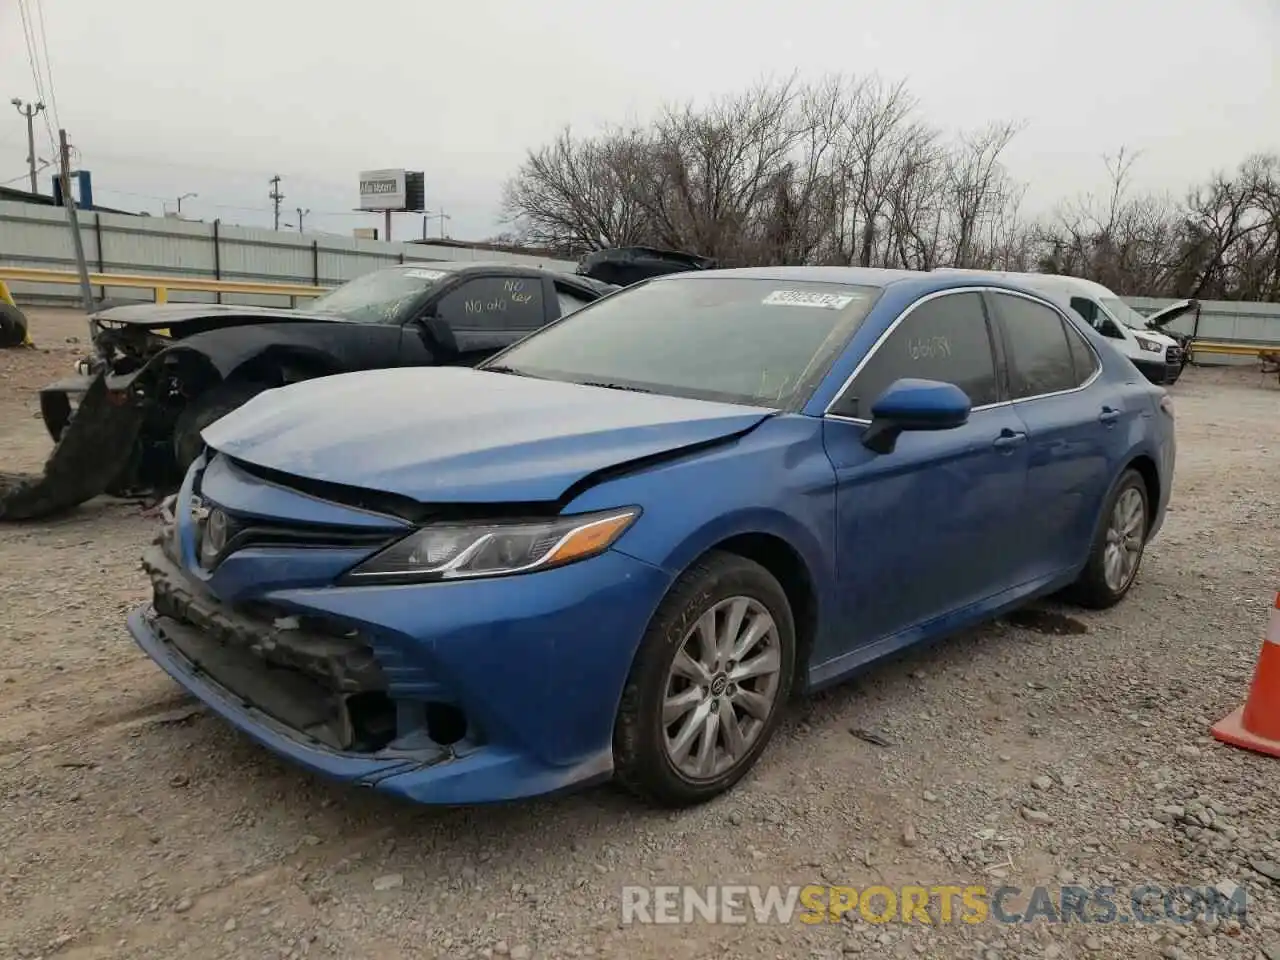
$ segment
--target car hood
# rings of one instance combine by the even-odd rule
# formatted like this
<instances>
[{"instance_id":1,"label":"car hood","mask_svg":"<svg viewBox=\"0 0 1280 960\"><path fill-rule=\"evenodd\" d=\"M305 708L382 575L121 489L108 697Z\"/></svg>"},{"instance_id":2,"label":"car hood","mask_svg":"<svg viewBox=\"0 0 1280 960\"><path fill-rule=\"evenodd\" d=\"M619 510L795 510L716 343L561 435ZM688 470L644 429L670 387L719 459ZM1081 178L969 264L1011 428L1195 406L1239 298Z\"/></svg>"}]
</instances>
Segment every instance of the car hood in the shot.
<instances>
[{"instance_id":1,"label":"car hood","mask_svg":"<svg viewBox=\"0 0 1280 960\"><path fill-rule=\"evenodd\" d=\"M104 322L159 329L177 326L190 321L206 321L202 326L224 322L230 326L248 322L316 321L343 322L341 317L330 314L287 309L236 305L204 304L142 304L114 307L93 314L93 319Z\"/></svg>"},{"instance_id":2,"label":"car hood","mask_svg":"<svg viewBox=\"0 0 1280 960\"><path fill-rule=\"evenodd\" d=\"M1176 302L1146 317L1146 322L1149 329L1160 331L1175 319L1198 307L1198 301L1194 299L1184 299Z\"/></svg>"},{"instance_id":3,"label":"car hood","mask_svg":"<svg viewBox=\"0 0 1280 960\"><path fill-rule=\"evenodd\" d=\"M246 463L295 476L403 496L425 503L506 503L558 501L572 485L599 471L745 433L774 412L770 409L615 390L456 367L368 371L310 380L261 394L203 431L204 440L214 450Z\"/></svg>"}]
</instances>

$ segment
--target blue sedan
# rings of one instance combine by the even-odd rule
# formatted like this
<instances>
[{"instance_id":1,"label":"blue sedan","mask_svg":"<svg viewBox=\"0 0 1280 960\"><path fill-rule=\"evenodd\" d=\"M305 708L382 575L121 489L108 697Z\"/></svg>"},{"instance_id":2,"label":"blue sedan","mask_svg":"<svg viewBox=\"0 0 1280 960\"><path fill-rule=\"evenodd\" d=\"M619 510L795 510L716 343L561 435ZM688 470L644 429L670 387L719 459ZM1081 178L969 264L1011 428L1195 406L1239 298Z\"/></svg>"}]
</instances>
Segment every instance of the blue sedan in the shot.
<instances>
[{"instance_id":1,"label":"blue sedan","mask_svg":"<svg viewBox=\"0 0 1280 960\"><path fill-rule=\"evenodd\" d=\"M1095 609L1124 598L1167 508L1176 452L1170 399L1066 307L1004 279L838 268L716 270L654 279L605 298L526 338L479 368L391 369L314 380L267 392L204 430L205 449L186 477L169 529L144 558L155 598L128 618L135 641L174 679L258 742L312 770L422 803L508 801L613 778L653 804L677 806L703 802L737 783L766 748L788 697L835 683L877 660L1059 591Z\"/></svg>"}]
</instances>

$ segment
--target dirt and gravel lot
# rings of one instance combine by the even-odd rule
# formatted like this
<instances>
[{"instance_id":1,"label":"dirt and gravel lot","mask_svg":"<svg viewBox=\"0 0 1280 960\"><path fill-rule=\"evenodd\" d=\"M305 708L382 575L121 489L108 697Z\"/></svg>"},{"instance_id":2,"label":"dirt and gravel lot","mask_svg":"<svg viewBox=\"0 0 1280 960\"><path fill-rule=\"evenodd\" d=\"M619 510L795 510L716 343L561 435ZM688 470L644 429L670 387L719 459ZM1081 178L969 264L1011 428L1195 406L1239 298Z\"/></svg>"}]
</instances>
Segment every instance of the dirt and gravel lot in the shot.
<instances>
[{"instance_id":1,"label":"dirt and gravel lot","mask_svg":"<svg viewBox=\"0 0 1280 960\"><path fill-rule=\"evenodd\" d=\"M733 794L700 809L676 814L647 812L609 787L545 802L478 810L416 809L320 781L278 761L196 707L134 647L123 626L125 612L148 595L137 559L157 523L134 504L98 500L62 520L0 526L0 955L7 957L597 957L925 957L1280 958L1280 763L1207 740L1208 724L1239 705L1250 677L1280 570L1277 385L1254 372L1192 370L1175 389L1181 455L1173 508L1129 599L1102 615L1063 609L1083 632L1052 632L1053 623L998 623L894 663L796 708L759 767ZM619 891L625 884L810 883L921 884L1242 885L1250 898L1248 923L934 926L849 922L818 926L622 926ZM32 326L38 350L0 351L0 448L6 469L38 468L49 446L36 414L35 389L65 372L85 346L83 319L69 313L36 311ZM887 745L868 744L850 731L878 730Z\"/></svg>"}]
</instances>

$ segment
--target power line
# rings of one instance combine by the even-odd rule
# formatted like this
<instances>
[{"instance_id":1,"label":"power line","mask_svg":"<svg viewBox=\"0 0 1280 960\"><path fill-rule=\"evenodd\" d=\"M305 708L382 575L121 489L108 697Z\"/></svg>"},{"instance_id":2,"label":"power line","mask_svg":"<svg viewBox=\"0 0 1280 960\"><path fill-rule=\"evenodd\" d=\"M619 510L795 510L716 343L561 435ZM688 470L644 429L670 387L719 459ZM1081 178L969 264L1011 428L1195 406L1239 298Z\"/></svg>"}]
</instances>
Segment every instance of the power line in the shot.
<instances>
[{"instance_id":1,"label":"power line","mask_svg":"<svg viewBox=\"0 0 1280 960\"><path fill-rule=\"evenodd\" d=\"M37 96L40 100L44 100L44 91L41 76L37 66L35 46L27 16L24 0L17 0L20 17L28 59L36 89Z\"/></svg>"},{"instance_id":2,"label":"power line","mask_svg":"<svg viewBox=\"0 0 1280 960\"><path fill-rule=\"evenodd\" d=\"M28 59L36 87L38 99L42 101L45 99L45 89L37 48L35 24L30 18L26 5L26 0L18 0L18 7L27 49ZM47 112L44 116L44 124L49 137L51 147L57 153L60 149L58 139L54 134ZM47 63L43 73L48 74ZM51 86L51 74L49 74Z\"/></svg>"},{"instance_id":3,"label":"power line","mask_svg":"<svg viewBox=\"0 0 1280 960\"><path fill-rule=\"evenodd\" d=\"M117 189L115 188L101 188L95 187L95 193L108 193L126 196L163 201L169 198L162 196Z\"/></svg>"},{"instance_id":4,"label":"power line","mask_svg":"<svg viewBox=\"0 0 1280 960\"><path fill-rule=\"evenodd\" d=\"M0 181L0 186L11 184L24 179L29 179L30 170L19 175L6 180ZM55 165L50 161L42 160L39 167L34 171L38 174L42 172L49 167Z\"/></svg>"},{"instance_id":5,"label":"power line","mask_svg":"<svg viewBox=\"0 0 1280 960\"><path fill-rule=\"evenodd\" d=\"M44 55L45 70L48 81L50 100L52 108L54 122L61 128L56 95L52 73L51 59L49 53L43 10L42 0L34 0L38 16L42 46Z\"/></svg>"}]
</instances>

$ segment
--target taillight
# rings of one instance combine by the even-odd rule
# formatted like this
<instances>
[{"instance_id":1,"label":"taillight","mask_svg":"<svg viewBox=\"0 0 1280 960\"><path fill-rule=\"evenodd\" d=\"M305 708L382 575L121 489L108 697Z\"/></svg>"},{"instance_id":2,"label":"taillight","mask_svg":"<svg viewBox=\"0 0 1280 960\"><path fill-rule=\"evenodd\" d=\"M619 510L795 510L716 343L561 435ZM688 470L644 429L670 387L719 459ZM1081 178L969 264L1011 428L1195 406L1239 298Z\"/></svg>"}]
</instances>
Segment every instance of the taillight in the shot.
<instances>
[{"instance_id":1,"label":"taillight","mask_svg":"<svg viewBox=\"0 0 1280 960\"><path fill-rule=\"evenodd\" d=\"M1162 396L1159 404L1162 411L1172 419L1175 417L1173 401L1167 394Z\"/></svg>"}]
</instances>

